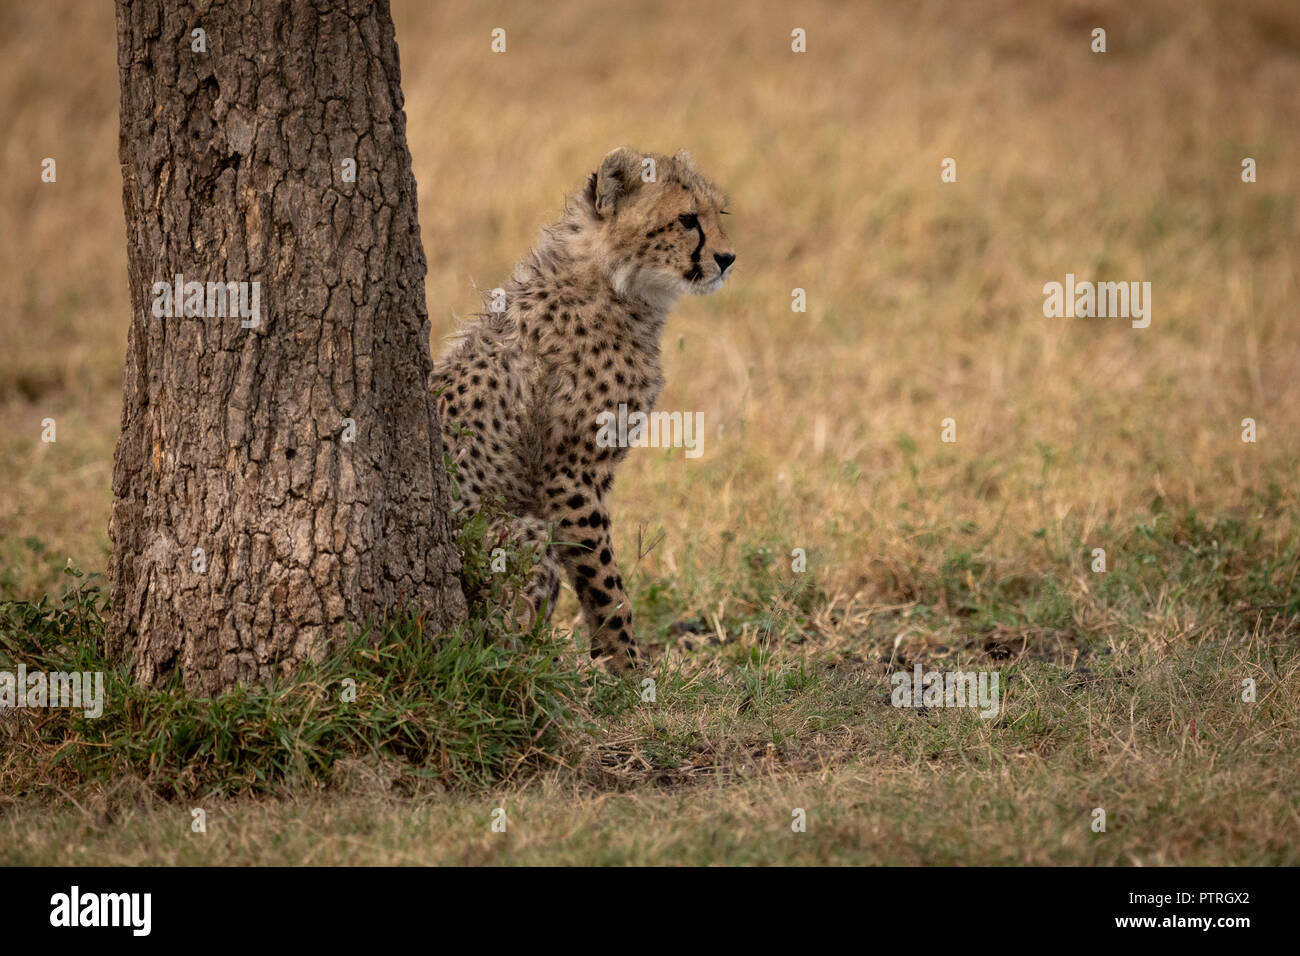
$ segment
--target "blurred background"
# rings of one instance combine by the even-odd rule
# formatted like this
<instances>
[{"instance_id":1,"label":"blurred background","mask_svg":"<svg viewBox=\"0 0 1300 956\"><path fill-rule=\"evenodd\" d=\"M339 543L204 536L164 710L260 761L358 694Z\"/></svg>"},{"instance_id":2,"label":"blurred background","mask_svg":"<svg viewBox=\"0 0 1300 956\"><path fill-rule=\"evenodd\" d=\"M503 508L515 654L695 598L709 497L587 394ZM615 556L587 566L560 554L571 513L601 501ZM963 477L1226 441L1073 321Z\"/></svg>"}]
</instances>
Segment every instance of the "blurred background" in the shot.
<instances>
[{"instance_id":1,"label":"blurred background","mask_svg":"<svg viewBox=\"0 0 1300 956\"><path fill-rule=\"evenodd\" d=\"M664 3L393 3L425 252L433 350L499 284L610 147L691 151L702 171L730 194L737 272L718 295L682 300L666 327L664 409L704 412L704 456L647 448L628 456L615 489L613 527L631 592L651 626L694 614L706 625L781 600L754 583L788 568L791 548L806 548L810 569L797 610L829 635L852 632L881 607L1038 594L1036 580L1052 575L1064 608L1019 604L1022 623L1087 623L1087 553L1189 511L1258 528L1261 555L1294 546L1300 355L1297 345L1297 200L1300 170L1300 5L1293 0L1109 2ZM0 210L0 592L29 595L49 585L66 560L103 570L129 310L118 150L118 83L111 3L5 1L0 8ZM1070 272L1080 279L1152 282L1152 326L1137 331L1124 319L1044 319L1042 286ZM1242 418L1259 422L1258 444L1240 441ZM57 420L58 443L41 444L41 419ZM42 158L57 159L57 184L40 182ZM1257 160L1258 182L1241 182L1242 158ZM489 51L494 27L506 29L507 53ZM1090 52L1094 27L1107 30L1107 53ZM940 442L942 419L955 419L958 443ZM943 158L956 159L957 183L940 182ZM791 52L792 29L806 30L807 53ZM806 290L807 312L791 312L792 289ZM1195 534L1181 517L1171 534Z\"/></svg>"}]
</instances>

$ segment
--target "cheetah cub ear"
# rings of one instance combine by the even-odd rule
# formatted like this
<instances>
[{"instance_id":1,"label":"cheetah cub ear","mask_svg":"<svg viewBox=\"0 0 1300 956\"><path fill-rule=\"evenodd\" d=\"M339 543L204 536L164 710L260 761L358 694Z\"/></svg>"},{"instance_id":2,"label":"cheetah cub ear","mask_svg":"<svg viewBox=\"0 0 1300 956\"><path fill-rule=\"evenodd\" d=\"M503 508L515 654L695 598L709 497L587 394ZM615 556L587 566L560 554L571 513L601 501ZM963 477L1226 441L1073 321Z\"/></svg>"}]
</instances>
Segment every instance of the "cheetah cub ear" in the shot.
<instances>
[{"instance_id":1,"label":"cheetah cub ear","mask_svg":"<svg viewBox=\"0 0 1300 956\"><path fill-rule=\"evenodd\" d=\"M595 196L595 206L598 213L603 217L612 214L621 200L641 185L642 155L629 147L619 147L609 152L602 161L596 175Z\"/></svg>"}]
</instances>

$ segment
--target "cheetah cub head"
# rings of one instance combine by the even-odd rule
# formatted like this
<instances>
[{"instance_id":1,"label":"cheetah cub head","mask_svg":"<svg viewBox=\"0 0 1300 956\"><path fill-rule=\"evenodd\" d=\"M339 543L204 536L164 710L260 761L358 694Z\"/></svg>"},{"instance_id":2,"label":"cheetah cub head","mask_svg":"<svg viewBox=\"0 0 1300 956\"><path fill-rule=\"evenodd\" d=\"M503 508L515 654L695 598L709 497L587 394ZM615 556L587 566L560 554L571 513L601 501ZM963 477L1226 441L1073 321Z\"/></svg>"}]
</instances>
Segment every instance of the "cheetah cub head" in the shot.
<instances>
[{"instance_id":1,"label":"cheetah cub head","mask_svg":"<svg viewBox=\"0 0 1300 956\"><path fill-rule=\"evenodd\" d=\"M726 213L726 196L698 172L684 149L671 157L621 147L608 153L588 181L585 196L596 223L596 249L604 270L617 293L668 307L681 293L704 294L717 290L727 277L737 256L722 228L720 217Z\"/></svg>"}]
</instances>

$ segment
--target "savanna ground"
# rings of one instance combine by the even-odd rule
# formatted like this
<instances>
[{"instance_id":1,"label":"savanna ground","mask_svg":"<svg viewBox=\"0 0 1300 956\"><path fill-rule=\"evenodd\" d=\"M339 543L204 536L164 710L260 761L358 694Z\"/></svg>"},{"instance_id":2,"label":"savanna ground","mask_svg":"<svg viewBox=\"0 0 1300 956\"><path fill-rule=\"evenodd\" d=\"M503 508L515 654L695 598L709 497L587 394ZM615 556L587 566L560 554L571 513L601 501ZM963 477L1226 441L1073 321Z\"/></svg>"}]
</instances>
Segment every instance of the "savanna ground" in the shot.
<instances>
[{"instance_id":1,"label":"savanna ground","mask_svg":"<svg viewBox=\"0 0 1300 956\"><path fill-rule=\"evenodd\" d=\"M1300 861L1300 611L1297 479L1300 355L1295 341L1300 177L1300 8L1286 1L1163 3L597 4L395 4L436 349L514 263L609 147L684 148L730 193L737 273L719 295L682 302L668 323L663 408L704 412L704 456L648 448L631 453L616 484L613 525L643 638L657 653L657 701L551 655L579 620L572 594L564 596L557 634L523 642L478 622L454 648L402 623L283 687L206 702L130 687L111 669L105 717L8 715L0 724L0 863L843 863L1294 864ZM49 1L0 8L0 97L6 123L0 197L0 597L0 656L32 666L98 662L96 581L63 568L103 569L128 307L120 183L114 34L108 5ZM1000 671L1001 713L891 707L888 674L915 665ZM1152 321L1044 318L1042 285L1065 277L1152 282ZM345 707L331 689L349 675L361 694ZM489 31L507 28L508 53L489 54ZM38 182L42 157L58 159L57 184ZM790 53L792 28L807 29L808 53ZM1094 26L1107 28L1107 53L1089 52ZM942 158L957 160L958 182L940 183ZM57 444L40 442L42 418L57 420ZM207 809L207 834L191 833L193 807ZM1258 183L1240 180L1245 156L1258 161ZM1242 418L1258 421L1258 442L1242 442ZM807 811L807 833L791 832L792 809ZM791 312L792 288L806 290L807 312ZM493 809L506 809L508 832L490 830ZM957 442L940 441L942 419L955 419ZM1092 832L1093 808L1107 811L1107 832ZM806 549L807 571L792 571L792 549Z\"/></svg>"}]
</instances>

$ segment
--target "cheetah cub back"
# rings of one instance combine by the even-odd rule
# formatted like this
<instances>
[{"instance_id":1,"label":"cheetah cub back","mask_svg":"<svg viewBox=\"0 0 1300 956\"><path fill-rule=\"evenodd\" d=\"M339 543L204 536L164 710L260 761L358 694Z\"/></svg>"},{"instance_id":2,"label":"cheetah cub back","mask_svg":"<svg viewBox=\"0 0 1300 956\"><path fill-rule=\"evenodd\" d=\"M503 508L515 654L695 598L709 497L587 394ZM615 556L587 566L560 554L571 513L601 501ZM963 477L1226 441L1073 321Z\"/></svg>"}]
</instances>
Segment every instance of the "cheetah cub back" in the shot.
<instances>
[{"instance_id":1,"label":"cheetah cub back","mask_svg":"<svg viewBox=\"0 0 1300 956\"><path fill-rule=\"evenodd\" d=\"M538 560L524 600L531 615L550 616L564 572L580 599L593 655L618 673L639 661L630 604L611 544L609 501L614 472L628 449L598 445L598 414L626 405L628 414L651 411L662 387L660 340L668 311L682 293L706 294L721 287L736 257L721 225L726 197L699 173L684 150L671 157L621 147L610 152L568 203L559 221L543 229L538 244L504 286L504 309L481 314L460 331L434 369L445 446L458 466L459 498L452 507L468 516L489 500L498 500L512 517L500 536L535 553Z\"/></svg>"}]
</instances>

